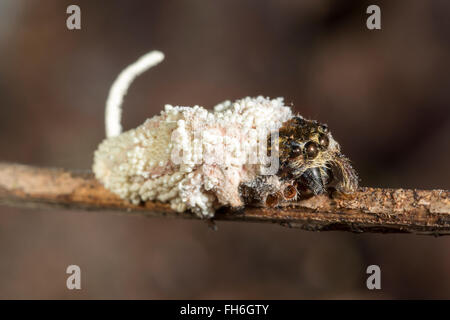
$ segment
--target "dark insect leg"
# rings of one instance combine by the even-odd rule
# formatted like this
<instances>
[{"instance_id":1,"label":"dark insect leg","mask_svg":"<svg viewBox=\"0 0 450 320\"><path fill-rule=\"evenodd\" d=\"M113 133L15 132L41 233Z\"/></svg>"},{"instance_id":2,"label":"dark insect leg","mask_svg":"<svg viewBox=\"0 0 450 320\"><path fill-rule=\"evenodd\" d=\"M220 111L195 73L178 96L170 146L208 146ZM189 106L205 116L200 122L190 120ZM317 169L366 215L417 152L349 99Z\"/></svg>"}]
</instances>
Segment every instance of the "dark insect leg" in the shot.
<instances>
[{"instance_id":1,"label":"dark insect leg","mask_svg":"<svg viewBox=\"0 0 450 320\"><path fill-rule=\"evenodd\" d=\"M290 185L286 185L283 190L283 195L285 200L291 200L296 197L297 193L297 191L296 186L288 184Z\"/></svg>"},{"instance_id":2,"label":"dark insect leg","mask_svg":"<svg viewBox=\"0 0 450 320\"><path fill-rule=\"evenodd\" d=\"M265 205L268 207L276 207L280 202L282 198L280 194L278 193L274 193L272 194L268 194L265 200Z\"/></svg>"}]
</instances>

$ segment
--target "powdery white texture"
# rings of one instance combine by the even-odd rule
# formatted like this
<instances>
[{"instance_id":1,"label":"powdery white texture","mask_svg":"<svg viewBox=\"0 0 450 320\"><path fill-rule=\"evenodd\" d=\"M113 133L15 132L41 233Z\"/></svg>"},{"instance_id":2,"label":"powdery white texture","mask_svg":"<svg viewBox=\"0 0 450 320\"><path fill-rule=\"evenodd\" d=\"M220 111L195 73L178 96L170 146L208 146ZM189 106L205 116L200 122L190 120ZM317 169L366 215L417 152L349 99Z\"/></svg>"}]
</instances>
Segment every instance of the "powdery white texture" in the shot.
<instances>
[{"instance_id":1,"label":"powdery white texture","mask_svg":"<svg viewBox=\"0 0 450 320\"><path fill-rule=\"evenodd\" d=\"M248 141L249 137L266 139L271 130L277 129L286 121L293 117L291 109L284 105L282 98L270 99L259 96L255 98L248 97L232 103L228 101L218 105L212 112L200 107L183 107L167 105L160 115L147 120L137 128L104 140L95 153L93 170L97 179L108 189L123 198L135 203L142 201L157 200L170 203L172 208L180 212L189 209L202 217L212 217L216 208L225 205L236 207L243 205L239 192L240 183L252 180L261 173L263 165L248 162L255 149L240 147ZM256 128L260 130L261 135L256 135Z\"/></svg>"}]
</instances>

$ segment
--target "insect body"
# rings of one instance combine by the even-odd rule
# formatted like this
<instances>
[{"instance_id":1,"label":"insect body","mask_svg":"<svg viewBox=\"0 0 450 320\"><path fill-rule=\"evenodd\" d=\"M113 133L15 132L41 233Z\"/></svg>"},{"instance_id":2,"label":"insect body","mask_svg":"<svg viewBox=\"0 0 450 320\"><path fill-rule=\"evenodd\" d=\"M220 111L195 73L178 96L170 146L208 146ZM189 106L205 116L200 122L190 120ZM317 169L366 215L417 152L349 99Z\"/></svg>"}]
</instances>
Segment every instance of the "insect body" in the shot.
<instances>
[{"instance_id":1,"label":"insect body","mask_svg":"<svg viewBox=\"0 0 450 320\"><path fill-rule=\"evenodd\" d=\"M328 126L313 120L306 120L300 116L296 116L283 123L279 130L278 147L280 166L275 179L271 177L260 176L253 181L246 182L241 185L241 192L248 202L259 202L264 205L275 206L283 201L289 201L306 197L310 195L317 195L336 190L343 193L352 193L358 186L358 178L348 159L340 151L340 146L334 139L329 131ZM269 146L269 152L273 150Z\"/></svg>"},{"instance_id":2,"label":"insect body","mask_svg":"<svg viewBox=\"0 0 450 320\"><path fill-rule=\"evenodd\" d=\"M150 67L162 61L163 55L159 52L151 52L124 70L113 85L108 99L106 116L107 138L99 146L95 153L93 170L98 180L108 189L122 198L137 204L142 201L155 200L169 203L173 209L180 211L190 210L202 217L213 217L215 210L222 206L241 207L249 202L273 207L284 201L291 201L311 194L317 195L334 189L346 193L357 189L357 177L347 158L340 153L340 148L325 125L293 115L290 107L285 106L282 98L270 99L262 97L246 98L232 102L228 101L218 105L211 111L198 106L192 108L167 105L161 114L146 120L141 126L123 133L120 126L121 104L128 86L135 77ZM271 161L259 161L263 158Z\"/></svg>"}]
</instances>

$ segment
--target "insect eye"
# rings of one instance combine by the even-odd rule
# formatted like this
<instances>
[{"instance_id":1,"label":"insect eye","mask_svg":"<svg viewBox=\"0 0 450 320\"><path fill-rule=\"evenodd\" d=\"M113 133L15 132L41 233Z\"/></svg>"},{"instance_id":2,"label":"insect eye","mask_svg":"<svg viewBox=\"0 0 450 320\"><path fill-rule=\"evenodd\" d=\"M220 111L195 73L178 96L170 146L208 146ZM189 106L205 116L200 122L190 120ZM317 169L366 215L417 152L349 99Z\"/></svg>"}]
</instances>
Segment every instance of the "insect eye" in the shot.
<instances>
[{"instance_id":1,"label":"insect eye","mask_svg":"<svg viewBox=\"0 0 450 320\"><path fill-rule=\"evenodd\" d=\"M307 143L306 143L304 151L305 151L305 154L308 159L313 159L317 156L318 152L318 149L317 144L311 141Z\"/></svg>"},{"instance_id":2,"label":"insect eye","mask_svg":"<svg viewBox=\"0 0 450 320\"><path fill-rule=\"evenodd\" d=\"M329 145L329 139L326 135L322 134L319 137L319 143L322 147L327 148Z\"/></svg>"},{"instance_id":3,"label":"insect eye","mask_svg":"<svg viewBox=\"0 0 450 320\"><path fill-rule=\"evenodd\" d=\"M323 132L325 132L325 133L329 131L328 126L325 124L323 124L320 126Z\"/></svg>"},{"instance_id":4,"label":"insect eye","mask_svg":"<svg viewBox=\"0 0 450 320\"><path fill-rule=\"evenodd\" d=\"M291 147L290 157L293 158L297 157L302 154L301 145L298 143L294 141L293 141L290 143Z\"/></svg>"}]
</instances>

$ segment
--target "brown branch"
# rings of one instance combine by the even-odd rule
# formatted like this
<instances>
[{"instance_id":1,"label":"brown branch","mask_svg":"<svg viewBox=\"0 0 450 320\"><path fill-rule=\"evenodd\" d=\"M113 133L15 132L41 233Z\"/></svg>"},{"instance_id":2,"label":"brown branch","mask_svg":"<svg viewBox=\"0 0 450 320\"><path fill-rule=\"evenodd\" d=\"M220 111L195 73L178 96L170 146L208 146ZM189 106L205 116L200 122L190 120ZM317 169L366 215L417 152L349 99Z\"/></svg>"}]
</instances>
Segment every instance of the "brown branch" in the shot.
<instances>
[{"instance_id":1,"label":"brown branch","mask_svg":"<svg viewBox=\"0 0 450 320\"><path fill-rule=\"evenodd\" d=\"M390 232L441 235L450 234L450 207L449 192L445 190L422 190L362 188L355 194L331 198L324 195L297 202L282 208L260 208L250 207L238 212L224 207L216 213L215 220L268 222L315 231L344 230L355 232ZM189 212L179 213L172 210L169 205L157 202L150 202L137 206L122 200L102 187L89 172L77 172L60 169L39 168L24 165L0 163L0 204L34 208L51 207L102 211L103 210L116 210L124 212L133 212L148 216L160 216L198 219L195 215Z\"/></svg>"}]
</instances>

